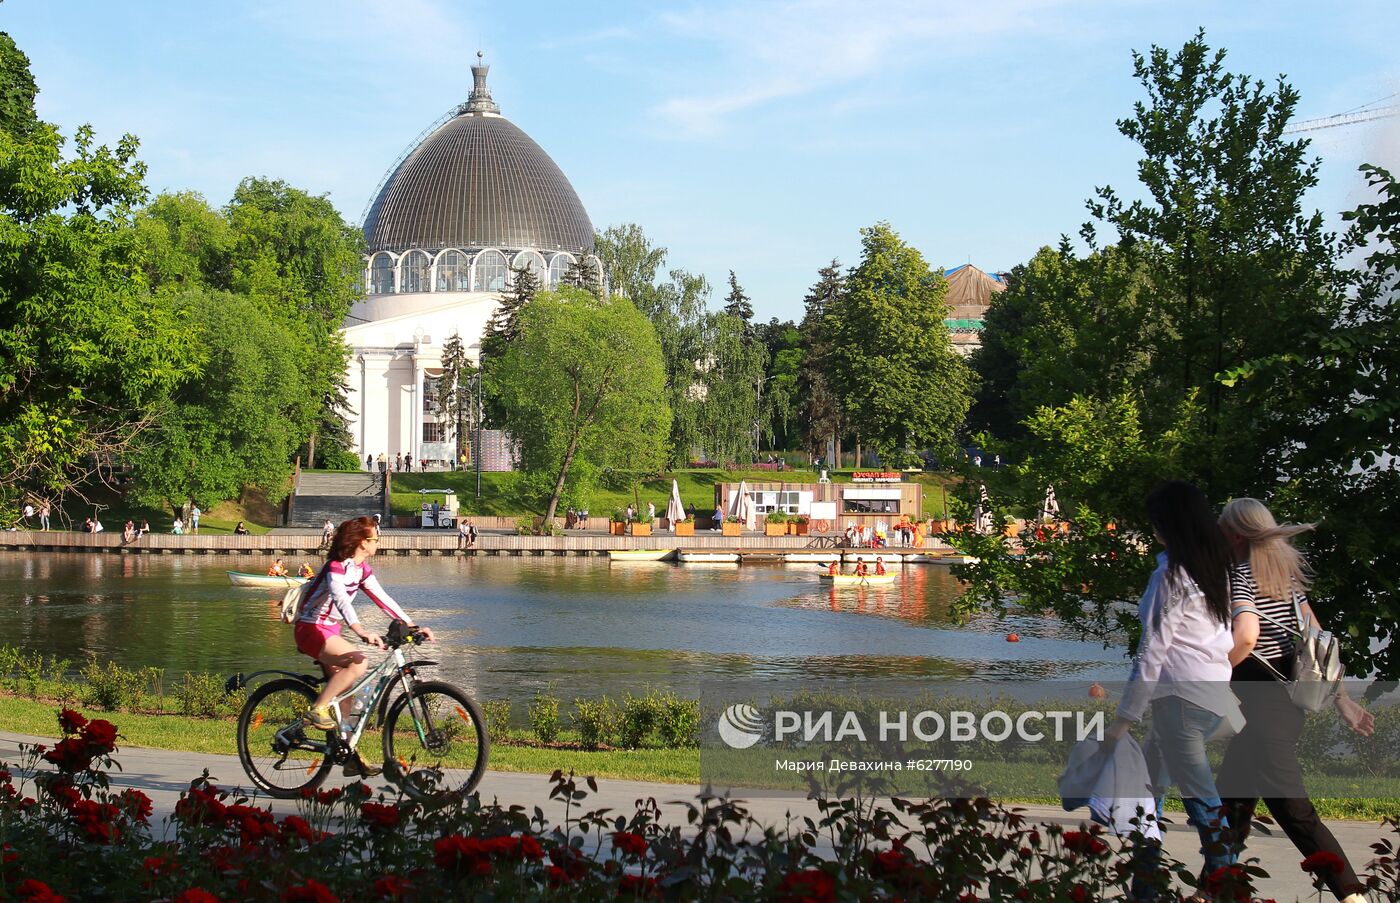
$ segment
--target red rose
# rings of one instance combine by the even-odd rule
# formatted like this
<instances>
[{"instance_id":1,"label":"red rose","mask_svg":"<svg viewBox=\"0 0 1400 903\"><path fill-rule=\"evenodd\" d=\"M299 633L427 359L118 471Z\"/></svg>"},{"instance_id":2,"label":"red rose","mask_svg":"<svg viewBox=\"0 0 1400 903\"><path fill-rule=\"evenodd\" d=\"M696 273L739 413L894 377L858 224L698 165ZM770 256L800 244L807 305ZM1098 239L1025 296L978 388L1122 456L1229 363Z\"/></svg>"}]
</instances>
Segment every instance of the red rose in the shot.
<instances>
[{"instance_id":1,"label":"red rose","mask_svg":"<svg viewBox=\"0 0 1400 903\"><path fill-rule=\"evenodd\" d=\"M545 868L545 874L546 882L553 886L558 886L569 883L572 879L568 873L563 869L552 865Z\"/></svg>"},{"instance_id":2,"label":"red rose","mask_svg":"<svg viewBox=\"0 0 1400 903\"><path fill-rule=\"evenodd\" d=\"M371 828L392 829L398 826L401 816L400 810L394 805L366 802L361 805L361 815L363 819Z\"/></svg>"},{"instance_id":3,"label":"red rose","mask_svg":"<svg viewBox=\"0 0 1400 903\"><path fill-rule=\"evenodd\" d=\"M1075 831L1066 831L1063 836L1063 844L1066 849L1076 853L1092 856L1099 856L1107 853L1109 849L1107 844L1087 832Z\"/></svg>"},{"instance_id":4,"label":"red rose","mask_svg":"<svg viewBox=\"0 0 1400 903\"><path fill-rule=\"evenodd\" d=\"M564 846L552 847L548 854L553 865L547 871L547 876L558 870L565 879L572 881L582 879L587 873L589 864L571 848Z\"/></svg>"},{"instance_id":5,"label":"red rose","mask_svg":"<svg viewBox=\"0 0 1400 903\"><path fill-rule=\"evenodd\" d=\"M71 774L87 770L94 755L85 741L77 738L64 738L52 749L43 754L43 759L58 767L61 771Z\"/></svg>"},{"instance_id":6,"label":"red rose","mask_svg":"<svg viewBox=\"0 0 1400 903\"><path fill-rule=\"evenodd\" d=\"M160 856L143 858L143 867L153 877L160 877L181 871L181 865L176 861L166 859Z\"/></svg>"},{"instance_id":7,"label":"red rose","mask_svg":"<svg viewBox=\"0 0 1400 903\"><path fill-rule=\"evenodd\" d=\"M283 890L280 896L281 903L327 903L339 903L339 899L328 887L313 879L308 879L304 884L291 886Z\"/></svg>"},{"instance_id":8,"label":"red rose","mask_svg":"<svg viewBox=\"0 0 1400 903\"><path fill-rule=\"evenodd\" d=\"M282 822L283 835L288 837L295 836L309 844L317 842L324 838L324 834L311 828L309 824L301 817L294 815L289 815L284 818Z\"/></svg>"},{"instance_id":9,"label":"red rose","mask_svg":"<svg viewBox=\"0 0 1400 903\"><path fill-rule=\"evenodd\" d=\"M327 790L322 790L317 792L316 797L317 802L323 805L332 805L340 799L343 793L342 788L334 788Z\"/></svg>"},{"instance_id":10,"label":"red rose","mask_svg":"<svg viewBox=\"0 0 1400 903\"><path fill-rule=\"evenodd\" d=\"M50 796L60 808L69 811L82 799L79 790L65 779L60 779L48 785L47 790Z\"/></svg>"},{"instance_id":11,"label":"red rose","mask_svg":"<svg viewBox=\"0 0 1400 903\"><path fill-rule=\"evenodd\" d=\"M537 840L532 835L522 835L519 840L519 852L522 858L538 861L542 859L544 855L543 849Z\"/></svg>"},{"instance_id":12,"label":"red rose","mask_svg":"<svg viewBox=\"0 0 1400 903\"><path fill-rule=\"evenodd\" d=\"M92 746L100 750L94 754L101 755L111 752L115 747L115 743L118 735L116 726L106 720L96 719L87 723L82 732L82 738Z\"/></svg>"},{"instance_id":13,"label":"red rose","mask_svg":"<svg viewBox=\"0 0 1400 903\"><path fill-rule=\"evenodd\" d=\"M1091 899L1087 888L1083 885L1076 884L1070 891L1069 896L1073 903L1090 903Z\"/></svg>"},{"instance_id":14,"label":"red rose","mask_svg":"<svg viewBox=\"0 0 1400 903\"><path fill-rule=\"evenodd\" d=\"M1312 873L1326 872L1337 873L1345 869L1345 862L1341 857L1331 851L1320 851L1306 857L1299 865L1305 871Z\"/></svg>"},{"instance_id":15,"label":"red rose","mask_svg":"<svg viewBox=\"0 0 1400 903\"><path fill-rule=\"evenodd\" d=\"M220 899L211 893L199 888L189 888L173 899L170 903L220 903Z\"/></svg>"},{"instance_id":16,"label":"red rose","mask_svg":"<svg viewBox=\"0 0 1400 903\"><path fill-rule=\"evenodd\" d=\"M487 875L491 872L490 851L486 843L476 838L469 838L455 833L437 840L434 845L434 860L439 869L456 874Z\"/></svg>"},{"instance_id":17,"label":"red rose","mask_svg":"<svg viewBox=\"0 0 1400 903\"><path fill-rule=\"evenodd\" d=\"M25 879L15 890L16 897L26 903L66 903L66 898L54 892L43 882L36 879Z\"/></svg>"},{"instance_id":18,"label":"red rose","mask_svg":"<svg viewBox=\"0 0 1400 903\"><path fill-rule=\"evenodd\" d=\"M61 731L65 736L79 734L88 723L87 719L76 711L65 708L57 715Z\"/></svg>"},{"instance_id":19,"label":"red rose","mask_svg":"<svg viewBox=\"0 0 1400 903\"><path fill-rule=\"evenodd\" d=\"M121 806L133 819L143 824L148 823L149 818L153 813L153 804L149 797L139 790L130 788L123 791L118 798Z\"/></svg>"},{"instance_id":20,"label":"red rose","mask_svg":"<svg viewBox=\"0 0 1400 903\"><path fill-rule=\"evenodd\" d=\"M409 882L404 877L394 874L389 874L377 878L373 884L373 890L378 896L389 899L396 900L403 898L412 888Z\"/></svg>"},{"instance_id":21,"label":"red rose","mask_svg":"<svg viewBox=\"0 0 1400 903\"><path fill-rule=\"evenodd\" d=\"M910 864L902 849L895 848L874 854L871 864L871 873L876 877L894 875L902 871Z\"/></svg>"},{"instance_id":22,"label":"red rose","mask_svg":"<svg viewBox=\"0 0 1400 903\"><path fill-rule=\"evenodd\" d=\"M640 856L644 855L647 849L647 841L640 835L632 832L618 831L612 834L613 846L626 855Z\"/></svg>"},{"instance_id":23,"label":"red rose","mask_svg":"<svg viewBox=\"0 0 1400 903\"><path fill-rule=\"evenodd\" d=\"M618 889L618 896L630 896L640 898L657 896L659 890L656 880L648 876L640 876L625 874L620 879Z\"/></svg>"},{"instance_id":24,"label":"red rose","mask_svg":"<svg viewBox=\"0 0 1400 903\"><path fill-rule=\"evenodd\" d=\"M835 903L835 879L827 872L817 869L808 869L787 874L779 884L777 899L780 903Z\"/></svg>"}]
</instances>

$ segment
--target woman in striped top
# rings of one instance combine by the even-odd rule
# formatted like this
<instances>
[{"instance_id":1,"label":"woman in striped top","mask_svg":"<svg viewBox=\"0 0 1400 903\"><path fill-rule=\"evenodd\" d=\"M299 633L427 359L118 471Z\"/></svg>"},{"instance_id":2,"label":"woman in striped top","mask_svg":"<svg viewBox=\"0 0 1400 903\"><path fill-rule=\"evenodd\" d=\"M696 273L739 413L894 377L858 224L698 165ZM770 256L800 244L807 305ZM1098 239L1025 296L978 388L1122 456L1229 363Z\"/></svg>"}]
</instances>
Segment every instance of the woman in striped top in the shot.
<instances>
[{"instance_id":1,"label":"woman in striped top","mask_svg":"<svg viewBox=\"0 0 1400 903\"><path fill-rule=\"evenodd\" d=\"M1241 845L1246 841L1258 799L1263 798L1275 820L1305 857L1324 850L1340 858L1342 870L1323 873L1330 889L1343 903L1361 903L1363 889L1338 842L1319 817L1304 788L1296 747L1303 728L1304 712L1294 705L1278 675L1289 675L1299 612L1315 622L1305 594L1309 581L1307 563L1290 538L1312 529L1313 525L1278 524L1263 503L1246 497L1228 503L1219 522L1237 560L1231 572L1231 603L1234 645L1229 658L1233 668L1231 682L1246 716L1246 728L1231 740L1217 782L1224 800L1226 815ZM1343 720L1356 732L1366 736L1374 732L1374 717L1346 695L1344 688L1335 701Z\"/></svg>"},{"instance_id":2,"label":"woman in striped top","mask_svg":"<svg viewBox=\"0 0 1400 903\"><path fill-rule=\"evenodd\" d=\"M383 638L368 632L361 624L352 602L361 591L392 619L403 621L408 628L416 627L412 620L380 584L368 562L378 549L379 530L371 517L359 517L342 523L333 536L327 562L313 583L298 613L294 633L297 649L322 664L329 678L304 719L309 727L320 730L334 730L338 725L329 710L330 701L354 685L367 671L366 657L341 635L342 625L347 626L365 643L378 649L384 649ZM345 767L346 776L374 776L381 770L368 764L357 754ZM426 641L433 641L431 629L418 628Z\"/></svg>"}]
</instances>

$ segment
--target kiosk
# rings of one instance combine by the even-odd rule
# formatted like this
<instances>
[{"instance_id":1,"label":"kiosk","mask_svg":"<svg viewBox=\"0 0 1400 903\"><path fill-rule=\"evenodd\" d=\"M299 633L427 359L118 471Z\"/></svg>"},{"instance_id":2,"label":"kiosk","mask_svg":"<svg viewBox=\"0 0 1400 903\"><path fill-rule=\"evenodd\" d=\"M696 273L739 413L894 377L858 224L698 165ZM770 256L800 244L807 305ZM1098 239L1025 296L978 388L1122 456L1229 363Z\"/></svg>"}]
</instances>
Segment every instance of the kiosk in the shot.
<instances>
[{"instance_id":1,"label":"kiosk","mask_svg":"<svg viewBox=\"0 0 1400 903\"><path fill-rule=\"evenodd\" d=\"M421 489L417 491L422 496L442 496L441 501L436 498L426 499L421 503L420 526L426 528L454 527L459 503L454 489Z\"/></svg>"}]
</instances>

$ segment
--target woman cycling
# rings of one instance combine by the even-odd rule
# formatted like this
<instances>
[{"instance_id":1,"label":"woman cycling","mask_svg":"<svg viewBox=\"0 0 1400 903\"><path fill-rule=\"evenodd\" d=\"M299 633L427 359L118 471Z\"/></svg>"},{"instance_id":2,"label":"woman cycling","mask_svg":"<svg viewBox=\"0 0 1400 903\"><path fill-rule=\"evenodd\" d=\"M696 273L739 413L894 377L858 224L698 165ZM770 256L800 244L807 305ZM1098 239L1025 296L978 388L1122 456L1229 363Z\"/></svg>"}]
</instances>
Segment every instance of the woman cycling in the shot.
<instances>
[{"instance_id":1,"label":"woman cycling","mask_svg":"<svg viewBox=\"0 0 1400 903\"><path fill-rule=\"evenodd\" d=\"M1247 718L1246 728L1230 742L1217 780L1225 798L1225 811L1241 843L1247 839L1258 798L1264 798L1271 815L1305 858L1321 851L1333 853L1343 867L1321 872L1331 891L1345 903L1362 903L1364 889L1339 843L1319 817L1304 788L1297 746L1304 724L1304 712L1294 704L1281 680L1289 673L1298 612L1316 623L1304 593L1310 581L1305 558L1290 542L1291 537L1314 528L1310 525L1279 525L1263 503L1250 497L1230 501L1220 516L1220 526L1237 559L1231 577L1234 647L1231 653L1232 683ZM1344 688L1334 701L1342 720L1355 732L1367 737L1374 732L1374 717L1346 695Z\"/></svg>"},{"instance_id":2,"label":"woman cycling","mask_svg":"<svg viewBox=\"0 0 1400 903\"><path fill-rule=\"evenodd\" d=\"M1229 689L1231 638L1228 595L1229 549L1202 491L1190 484L1173 480L1156 489L1146 499L1146 513L1159 542L1165 547L1138 607L1142 630L1137 658L1115 718L1105 734L1109 742L1116 742L1152 708L1152 739L1146 749L1161 816L1163 774L1179 787L1190 823L1198 828L1207 874L1236 861L1220 833L1226 826L1205 743L1226 724L1235 731L1244 725L1240 709ZM1158 871L1159 847L1148 842L1134 868L1139 877ZM1133 899L1154 899L1140 880L1134 880Z\"/></svg>"},{"instance_id":3,"label":"woman cycling","mask_svg":"<svg viewBox=\"0 0 1400 903\"><path fill-rule=\"evenodd\" d=\"M367 516L342 522L333 536L327 562L318 576L299 612L294 631L297 649L322 664L327 671L328 680L304 718L306 725L317 730L334 730L339 726L329 710L330 701L355 684L367 670L365 654L354 649L341 634L342 623L346 625L365 643L379 649L385 648L382 638L371 634L362 627L353 605L354 599L361 590L388 615L411 628L417 626L380 584L368 563L378 547L379 535L374 521ZM344 766L346 776L376 776L382 769L366 763L357 751L355 757ZM419 628L424 640L433 641L432 630Z\"/></svg>"}]
</instances>

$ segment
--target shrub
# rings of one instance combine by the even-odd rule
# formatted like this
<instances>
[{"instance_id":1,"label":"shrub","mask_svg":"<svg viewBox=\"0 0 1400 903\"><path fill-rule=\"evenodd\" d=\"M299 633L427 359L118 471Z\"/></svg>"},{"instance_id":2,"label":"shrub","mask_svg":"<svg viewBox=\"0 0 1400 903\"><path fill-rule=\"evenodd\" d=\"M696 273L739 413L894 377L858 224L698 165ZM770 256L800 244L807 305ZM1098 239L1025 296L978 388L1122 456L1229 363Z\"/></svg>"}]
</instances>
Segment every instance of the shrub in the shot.
<instances>
[{"instance_id":1,"label":"shrub","mask_svg":"<svg viewBox=\"0 0 1400 903\"><path fill-rule=\"evenodd\" d=\"M241 707L243 692L228 696L225 692L224 682L213 675L203 672L195 674L186 671L174 689L179 702L181 715L197 717L216 717L226 706L235 710Z\"/></svg>"},{"instance_id":2,"label":"shrub","mask_svg":"<svg viewBox=\"0 0 1400 903\"><path fill-rule=\"evenodd\" d=\"M640 748L655 729L660 718L660 704L656 694L652 692L646 696L638 697L628 693L624 695L619 736L620 745L626 748Z\"/></svg>"},{"instance_id":3,"label":"shrub","mask_svg":"<svg viewBox=\"0 0 1400 903\"><path fill-rule=\"evenodd\" d=\"M134 707L147 683L147 675L125 668L114 662L108 662L102 667L93 656L79 673L87 685L83 698L86 704L108 711Z\"/></svg>"},{"instance_id":4,"label":"shrub","mask_svg":"<svg viewBox=\"0 0 1400 903\"><path fill-rule=\"evenodd\" d=\"M343 449L340 449L323 453L321 464L322 468L329 470L342 471L360 471L363 466L363 461L357 454Z\"/></svg>"},{"instance_id":5,"label":"shrub","mask_svg":"<svg viewBox=\"0 0 1400 903\"><path fill-rule=\"evenodd\" d=\"M766 522L776 524L781 523L785 523L788 521L788 517L786 513L780 510L776 510L769 513L766 518Z\"/></svg>"},{"instance_id":6,"label":"shrub","mask_svg":"<svg viewBox=\"0 0 1400 903\"><path fill-rule=\"evenodd\" d=\"M591 748L597 748L604 745L613 745L616 741L619 723L619 712L615 703L609 697L604 696L596 700L578 698L574 700L574 722L579 732L581 744Z\"/></svg>"},{"instance_id":7,"label":"shrub","mask_svg":"<svg viewBox=\"0 0 1400 903\"><path fill-rule=\"evenodd\" d=\"M543 743L554 743L558 738L560 723L560 701L556 696L537 691L529 706L529 721L537 740Z\"/></svg>"},{"instance_id":8,"label":"shrub","mask_svg":"<svg viewBox=\"0 0 1400 903\"><path fill-rule=\"evenodd\" d=\"M509 699L484 701L482 705L483 713L486 720L488 733L492 740L507 738L510 734L511 724L512 704Z\"/></svg>"},{"instance_id":9,"label":"shrub","mask_svg":"<svg viewBox=\"0 0 1400 903\"><path fill-rule=\"evenodd\" d=\"M623 509L615 509L610 516L610 522L615 523L624 523L626 520L626 516Z\"/></svg>"},{"instance_id":10,"label":"shrub","mask_svg":"<svg viewBox=\"0 0 1400 903\"><path fill-rule=\"evenodd\" d=\"M724 518L725 523L740 523L740 518L736 515L729 515Z\"/></svg>"},{"instance_id":11,"label":"shrub","mask_svg":"<svg viewBox=\"0 0 1400 903\"><path fill-rule=\"evenodd\" d=\"M668 748L695 748L699 746L700 723L700 704L698 699L681 698L671 691L659 696L659 707L657 728L661 744Z\"/></svg>"}]
</instances>

